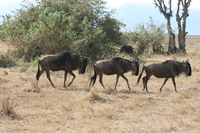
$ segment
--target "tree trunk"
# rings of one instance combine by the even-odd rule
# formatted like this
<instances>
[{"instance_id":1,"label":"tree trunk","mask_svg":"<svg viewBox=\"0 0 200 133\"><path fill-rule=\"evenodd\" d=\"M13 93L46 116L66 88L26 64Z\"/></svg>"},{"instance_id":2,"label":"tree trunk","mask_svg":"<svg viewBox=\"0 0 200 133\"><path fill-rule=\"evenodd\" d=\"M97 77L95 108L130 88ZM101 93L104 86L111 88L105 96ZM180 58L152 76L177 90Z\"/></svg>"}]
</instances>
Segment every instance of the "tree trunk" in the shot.
<instances>
[{"instance_id":1,"label":"tree trunk","mask_svg":"<svg viewBox=\"0 0 200 133\"><path fill-rule=\"evenodd\" d=\"M170 19L172 16L172 9L171 9L172 7L171 0L169 0L169 7L166 6L164 0L154 0L154 2L155 6L159 8L160 11L164 16L167 21L167 27L169 39L168 50L168 52L174 54L172 53L176 53L177 49L175 45L175 34L174 34L172 29L171 26Z\"/></svg>"},{"instance_id":2,"label":"tree trunk","mask_svg":"<svg viewBox=\"0 0 200 133\"><path fill-rule=\"evenodd\" d=\"M169 16L164 18L168 19L167 20L167 26L169 39L168 52L173 54L177 52L177 49L175 45L175 35L172 30L170 21L170 17Z\"/></svg>"},{"instance_id":3,"label":"tree trunk","mask_svg":"<svg viewBox=\"0 0 200 133\"><path fill-rule=\"evenodd\" d=\"M175 45L175 34L172 32L167 34L169 34L169 39L168 52L173 54L176 53L177 49Z\"/></svg>"},{"instance_id":4,"label":"tree trunk","mask_svg":"<svg viewBox=\"0 0 200 133\"><path fill-rule=\"evenodd\" d=\"M187 32L186 31L186 20L189 15L188 13L188 9L190 5L191 1L192 0L178 0L177 11L176 15L176 19L178 26L178 42L179 48L181 52L186 53L186 48L185 50L186 44L185 44ZM179 15L180 7L181 4L183 9L183 13L182 11L181 15ZM181 23L182 21L182 25Z\"/></svg>"},{"instance_id":5,"label":"tree trunk","mask_svg":"<svg viewBox=\"0 0 200 133\"><path fill-rule=\"evenodd\" d=\"M186 40L185 39L186 35L182 32L179 32L178 35L178 41L180 52L186 53L186 48L185 50L186 45L185 42Z\"/></svg>"}]
</instances>

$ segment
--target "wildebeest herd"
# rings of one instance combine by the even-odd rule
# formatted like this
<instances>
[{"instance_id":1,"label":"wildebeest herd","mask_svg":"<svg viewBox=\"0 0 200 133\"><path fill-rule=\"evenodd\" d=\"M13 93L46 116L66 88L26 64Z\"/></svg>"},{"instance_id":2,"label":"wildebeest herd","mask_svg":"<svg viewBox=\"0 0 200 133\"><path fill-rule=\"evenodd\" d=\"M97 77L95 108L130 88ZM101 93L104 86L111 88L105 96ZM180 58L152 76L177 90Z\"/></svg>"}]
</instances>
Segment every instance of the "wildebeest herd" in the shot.
<instances>
[{"instance_id":1,"label":"wildebeest herd","mask_svg":"<svg viewBox=\"0 0 200 133\"><path fill-rule=\"evenodd\" d=\"M83 56L79 56L68 52L63 52L65 53L51 55L47 55L38 60L38 70L36 76L37 82L45 70L48 79L53 87L55 87L51 80L50 75L50 70L54 71L58 71L61 70L65 71L64 78L64 87L66 87L65 83L67 78L68 73L72 75L73 76L72 81L67 85L69 86L72 84L76 76L73 72L73 70L77 70L78 68L79 74L84 74L88 63L88 58ZM143 86L144 90L148 91L147 87L147 83L150 77L153 75L158 78L165 78L164 82L160 89L160 92L169 78L171 78L176 92L177 92L175 80L175 77L183 73L187 76L191 76L192 72L190 64L188 60L181 62L176 61L172 60L166 60L168 61L160 62L151 62L144 64L141 73L138 78L137 83L139 82L143 72L144 71L146 72L146 76L143 77ZM118 57L112 59L108 60L100 60L93 63L94 72L94 76L90 77L90 81L89 86L93 86L95 84L97 76L99 75L99 80L100 84L104 87L103 81L102 80L103 74L110 75L116 74L117 75L116 79L115 88L116 89L119 77L121 76L124 80L126 80L129 90L131 91L131 90L128 79L124 76L124 73L126 73L130 71L136 76L138 75L139 71L139 65L138 60L134 60L132 61ZM41 71L40 69L41 66Z\"/></svg>"}]
</instances>

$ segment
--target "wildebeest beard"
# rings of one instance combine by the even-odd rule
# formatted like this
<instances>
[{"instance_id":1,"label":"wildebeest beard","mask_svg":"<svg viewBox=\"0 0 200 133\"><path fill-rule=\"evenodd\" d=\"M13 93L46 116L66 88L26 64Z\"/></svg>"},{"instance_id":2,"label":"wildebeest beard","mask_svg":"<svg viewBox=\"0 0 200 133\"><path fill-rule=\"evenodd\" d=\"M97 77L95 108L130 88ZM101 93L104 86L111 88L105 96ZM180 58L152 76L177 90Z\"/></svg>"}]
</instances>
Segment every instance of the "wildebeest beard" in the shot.
<instances>
[{"instance_id":1,"label":"wildebeest beard","mask_svg":"<svg viewBox=\"0 0 200 133\"><path fill-rule=\"evenodd\" d=\"M188 64L189 69L188 76L191 76L192 75L192 71L190 63L186 61L187 66Z\"/></svg>"}]
</instances>

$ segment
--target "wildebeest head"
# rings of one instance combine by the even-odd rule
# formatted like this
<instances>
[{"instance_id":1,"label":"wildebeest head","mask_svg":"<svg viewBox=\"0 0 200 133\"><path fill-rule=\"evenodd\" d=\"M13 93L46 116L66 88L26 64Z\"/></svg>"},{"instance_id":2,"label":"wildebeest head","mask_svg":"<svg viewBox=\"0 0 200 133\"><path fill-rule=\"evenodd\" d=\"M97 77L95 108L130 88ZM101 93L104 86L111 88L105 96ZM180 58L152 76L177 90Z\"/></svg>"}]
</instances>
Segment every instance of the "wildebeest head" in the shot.
<instances>
[{"instance_id":1,"label":"wildebeest head","mask_svg":"<svg viewBox=\"0 0 200 133\"><path fill-rule=\"evenodd\" d=\"M84 74L88 63L88 58L83 56L79 56L78 61L80 65L79 70L79 74Z\"/></svg>"},{"instance_id":2,"label":"wildebeest head","mask_svg":"<svg viewBox=\"0 0 200 133\"><path fill-rule=\"evenodd\" d=\"M186 75L189 76L193 75L192 74L191 66L188 59L184 62L183 60L183 62L184 70Z\"/></svg>"},{"instance_id":3,"label":"wildebeest head","mask_svg":"<svg viewBox=\"0 0 200 133\"><path fill-rule=\"evenodd\" d=\"M138 60L133 60L132 63L134 63L135 67L135 71L134 69L135 73L135 76L138 76L139 70L139 65Z\"/></svg>"},{"instance_id":4,"label":"wildebeest head","mask_svg":"<svg viewBox=\"0 0 200 133\"><path fill-rule=\"evenodd\" d=\"M175 62L173 65L173 66L176 70L177 74L177 76L181 74L182 73L183 73L187 76L191 76L191 67L189 61L190 60L185 60L187 61L179 62Z\"/></svg>"}]
</instances>

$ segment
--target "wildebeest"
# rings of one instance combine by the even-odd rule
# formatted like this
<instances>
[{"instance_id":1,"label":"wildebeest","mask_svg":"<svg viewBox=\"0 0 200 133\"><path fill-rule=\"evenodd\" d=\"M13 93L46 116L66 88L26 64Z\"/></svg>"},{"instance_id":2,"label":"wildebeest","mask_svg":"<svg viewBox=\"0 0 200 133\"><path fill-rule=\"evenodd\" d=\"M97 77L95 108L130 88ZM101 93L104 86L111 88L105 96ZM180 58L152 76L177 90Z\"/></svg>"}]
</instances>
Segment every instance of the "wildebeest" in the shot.
<instances>
[{"instance_id":1,"label":"wildebeest","mask_svg":"<svg viewBox=\"0 0 200 133\"><path fill-rule=\"evenodd\" d=\"M131 55L133 55L134 51L132 46L128 45L123 45L120 50L120 53L125 53Z\"/></svg>"},{"instance_id":2,"label":"wildebeest","mask_svg":"<svg viewBox=\"0 0 200 133\"><path fill-rule=\"evenodd\" d=\"M94 74L90 79L90 86L95 84L97 75L99 75L99 81L104 88L104 86L102 80L103 74L110 75L117 74L115 86L115 91L116 89L117 83L120 76L124 79L126 80L129 90L131 90L129 85L128 80L124 75L124 73L129 72L127 71L132 71L132 74L135 74L137 77L139 70L139 65L137 60L131 61L118 57L108 60L100 60L96 62L93 64L94 70Z\"/></svg>"},{"instance_id":3,"label":"wildebeest","mask_svg":"<svg viewBox=\"0 0 200 133\"><path fill-rule=\"evenodd\" d=\"M64 52L60 54L58 54L48 55L44 56L38 60L38 71L36 75L36 77L37 81L38 81L40 77L43 73L45 71L46 71L47 77L50 82L51 83L53 87L55 87L51 80L50 75L50 74L49 70L56 71L63 70L65 71L64 78L64 88L65 86L66 79L67 77L67 73L71 74L73 76L72 81L67 85L69 86L71 85L76 76L75 75L75 74L71 71L79 69L79 74L84 74L88 63L88 58L83 56L79 56L68 52ZM40 69L40 65L41 67L41 72Z\"/></svg>"},{"instance_id":4,"label":"wildebeest","mask_svg":"<svg viewBox=\"0 0 200 133\"><path fill-rule=\"evenodd\" d=\"M168 60L164 62L156 62L158 63L153 62L147 63L143 66L142 71L138 78L137 85L141 77L144 70L145 70L147 76L143 77L143 87L144 87L143 91L146 87L146 91L148 91L147 87L147 83L150 77L153 75L158 78L165 78L164 82L160 89L160 91L161 91L163 87L169 78L172 78L172 81L176 92L177 92L176 88L175 77L181 74L181 73L185 73L185 75L190 76L191 76L191 68L190 64L188 60L186 61L181 62L170 60Z\"/></svg>"}]
</instances>

